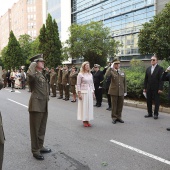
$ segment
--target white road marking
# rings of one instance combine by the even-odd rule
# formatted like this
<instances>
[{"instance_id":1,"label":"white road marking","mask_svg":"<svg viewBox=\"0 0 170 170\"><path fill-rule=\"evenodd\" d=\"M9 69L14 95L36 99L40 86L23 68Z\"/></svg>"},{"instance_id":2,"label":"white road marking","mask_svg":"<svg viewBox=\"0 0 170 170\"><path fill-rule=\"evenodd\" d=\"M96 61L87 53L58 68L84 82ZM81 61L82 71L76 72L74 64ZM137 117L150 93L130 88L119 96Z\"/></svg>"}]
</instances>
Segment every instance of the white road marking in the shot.
<instances>
[{"instance_id":1,"label":"white road marking","mask_svg":"<svg viewBox=\"0 0 170 170\"><path fill-rule=\"evenodd\" d=\"M156 160L157 160L166 164L170 165L170 161L164 159L160 157L154 155L141 150L133 147L120 142L114 140L110 140L110 142L114 143L123 147L131 150L144 155Z\"/></svg>"},{"instance_id":2,"label":"white road marking","mask_svg":"<svg viewBox=\"0 0 170 170\"><path fill-rule=\"evenodd\" d=\"M25 105L20 103L8 98L8 100L15 103L25 107L27 108L29 107Z\"/></svg>"}]
</instances>

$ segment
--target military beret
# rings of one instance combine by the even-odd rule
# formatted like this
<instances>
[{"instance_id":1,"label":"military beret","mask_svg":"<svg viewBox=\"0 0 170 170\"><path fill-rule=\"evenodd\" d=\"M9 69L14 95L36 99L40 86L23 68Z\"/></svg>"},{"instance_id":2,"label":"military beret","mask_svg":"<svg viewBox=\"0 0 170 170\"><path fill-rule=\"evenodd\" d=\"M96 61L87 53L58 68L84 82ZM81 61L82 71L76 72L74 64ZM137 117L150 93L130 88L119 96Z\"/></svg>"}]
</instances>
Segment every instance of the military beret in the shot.
<instances>
[{"instance_id":1,"label":"military beret","mask_svg":"<svg viewBox=\"0 0 170 170\"><path fill-rule=\"evenodd\" d=\"M120 60L117 58L116 57L113 61L114 64L120 64Z\"/></svg>"},{"instance_id":2,"label":"military beret","mask_svg":"<svg viewBox=\"0 0 170 170\"><path fill-rule=\"evenodd\" d=\"M39 61L44 62L43 55L44 54L38 54L36 55L31 58L30 59L31 62L38 62Z\"/></svg>"}]
</instances>

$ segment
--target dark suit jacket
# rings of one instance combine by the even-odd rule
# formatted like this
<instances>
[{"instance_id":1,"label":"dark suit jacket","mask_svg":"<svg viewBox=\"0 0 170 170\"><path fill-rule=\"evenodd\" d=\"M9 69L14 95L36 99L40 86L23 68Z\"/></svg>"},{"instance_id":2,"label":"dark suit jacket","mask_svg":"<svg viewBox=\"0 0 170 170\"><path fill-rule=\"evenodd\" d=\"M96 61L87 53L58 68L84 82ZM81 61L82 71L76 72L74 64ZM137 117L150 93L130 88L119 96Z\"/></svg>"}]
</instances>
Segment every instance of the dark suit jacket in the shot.
<instances>
[{"instance_id":1,"label":"dark suit jacket","mask_svg":"<svg viewBox=\"0 0 170 170\"><path fill-rule=\"evenodd\" d=\"M163 80L162 82L161 77L163 72L163 68L161 66L157 65L154 70L151 76L151 66L147 68L145 75L144 84L144 89L150 90L154 91L163 90Z\"/></svg>"},{"instance_id":2,"label":"dark suit jacket","mask_svg":"<svg viewBox=\"0 0 170 170\"><path fill-rule=\"evenodd\" d=\"M97 89L100 85L102 88L103 84L104 76L102 71L98 70L98 71L93 73L93 74L94 85Z\"/></svg>"}]
</instances>

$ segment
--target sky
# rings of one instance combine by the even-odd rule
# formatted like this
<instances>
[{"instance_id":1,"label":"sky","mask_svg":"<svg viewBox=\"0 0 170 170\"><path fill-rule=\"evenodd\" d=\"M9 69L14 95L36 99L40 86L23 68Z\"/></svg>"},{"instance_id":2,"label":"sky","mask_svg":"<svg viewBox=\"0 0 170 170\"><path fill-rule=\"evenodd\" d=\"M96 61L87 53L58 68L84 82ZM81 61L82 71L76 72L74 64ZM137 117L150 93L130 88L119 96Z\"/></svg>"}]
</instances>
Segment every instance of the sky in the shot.
<instances>
[{"instance_id":1,"label":"sky","mask_svg":"<svg viewBox=\"0 0 170 170\"><path fill-rule=\"evenodd\" d=\"M16 2L18 2L18 0L0 0L0 16L4 15L7 11L8 9L12 7L12 5Z\"/></svg>"}]
</instances>

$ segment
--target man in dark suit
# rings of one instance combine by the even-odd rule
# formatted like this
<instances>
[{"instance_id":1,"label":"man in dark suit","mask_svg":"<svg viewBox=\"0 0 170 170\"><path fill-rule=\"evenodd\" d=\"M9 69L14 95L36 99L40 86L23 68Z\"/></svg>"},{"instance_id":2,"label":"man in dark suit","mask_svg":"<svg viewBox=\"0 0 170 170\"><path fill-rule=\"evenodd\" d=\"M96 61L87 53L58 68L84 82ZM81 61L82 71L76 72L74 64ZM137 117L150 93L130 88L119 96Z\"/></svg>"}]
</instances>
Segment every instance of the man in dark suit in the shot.
<instances>
[{"instance_id":1,"label":"man in dark suit","mask_svg":"<svg viewBox=\"0 0 170 170\"><path fill-rule=\"evenodd\" d=\"M31 92L31 96L29 102L29 108L28 108L30 119L30 124L31 144L31 149L34 157L39 160L44 160L44 155L43 157L42 153L47 153L51 152L51 149L48 149L43 146L44 142L48 112L48 103L49 97L48 86L48 82L46 78L43 73L44 65L44 61L42 57L42 54L39 54L30 59L32 61L27 72L28 76L28 81L30 86Z\"/></svg>"},{"instance_id":2,"label":"man in dark suit","mask_svg":"<svg viewBox=\"0 0 170 170\"><path fill-rule=\"evenodd\" d=\"M170 66L163 72L162 77L162 81L168 81L169 83L169 89L168 98L170 102ZM167 131L170 131L170 126L168 129L167 127Z\"/></svg>"},{"instance_id":3,"label":"man in dark suit","mask_svg":"<svg viewBox=\"0 0 170 170\"><path fill-rule=\"evenodd\" d=\"M104 72L100 71L100 65L96 64L94 64L94 69L93 76L95 91L96 101L96 105L94 106L99 107L101 107L102 101L102 92L103 88L102 90L103 82L104 78L103 73Z\"/></svg>"},{"instance_id":4,"label":"man in dark suit","mask_svg":"<svg viewBox=\"0 0 170 170\"><path fill-rule=\"evenodd\" d=\"M107 76L106 73L106 71L110 69L111 65L111 63L109 63L109 65L105 67L103 71L104 79L104 86L103 86L105 90L105 93L107 97L108 107L106 110L111 111L112 110L111 107L111 98L110 94L108 94L109 89L111 81L111 76Z\"/></svg>"},{"instance_id":5,"label":"man in dark suit","mask_svg":"<svg viewBox=\"0 0 170 170\"><path fill-rule=\"evenodd\" d=\"M155 105L154 114L154 119L158 119L158 114L160 102L160 98L159 96L161 92L162 94L163 86L163 80L162 82L161 77L163 72L163 68L162 67L158 65L158 58L156 56L152 56L151 59L151 66L147 68L144 81L144 90L142 91L146 92L147 98L147 107L148 113L149 114L145 115L145 118L151 117L153 116L152 107L152 102L153 100Z\"/></svg>"}]
</instances>

